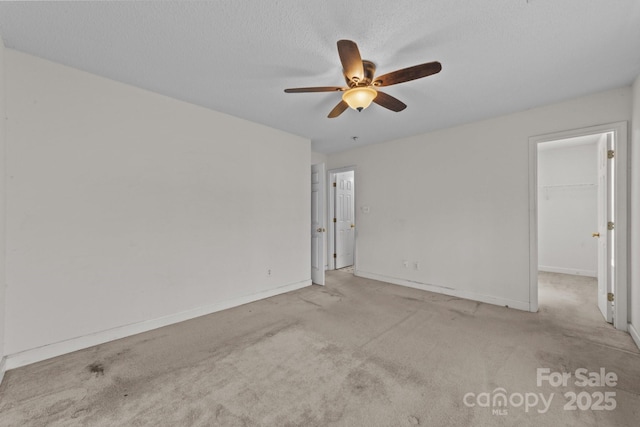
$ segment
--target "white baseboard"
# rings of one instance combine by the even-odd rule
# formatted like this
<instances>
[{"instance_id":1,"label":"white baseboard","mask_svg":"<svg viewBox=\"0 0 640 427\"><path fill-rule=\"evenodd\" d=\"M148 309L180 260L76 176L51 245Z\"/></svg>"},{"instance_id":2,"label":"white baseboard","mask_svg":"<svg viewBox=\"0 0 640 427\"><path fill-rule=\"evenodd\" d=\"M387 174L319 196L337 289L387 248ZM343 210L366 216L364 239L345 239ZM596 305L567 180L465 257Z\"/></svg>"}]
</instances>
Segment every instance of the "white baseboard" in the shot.
<instances>
[{"instance_id":1,"label":"white baseboard","mask_svg":"<svg viewBox=\"0 0 640 427\"><path fill-rule=\"evenodd\" d=\"M640 334L633 324L629 323L628 326L628 331L630 334L637 347L640 349Z\"/></svg>"},{"instance_id":2,"label":"white baseboard","mask_svg":"<svg viewBox=\"0 0 640 427\"><path fill-rule=\"evenodd\" d=\"M68 353L155 329L242 305L310 286L312 284L311 279L285 285L253 294L173 314L159 318L136 323L115 328L27 350L6 356L6 371Z\"/></svg>"},{"instance_id":3,"label":"white baseboard","mask_svg":"<svg viewBox=\"0 0 640 427\"><path fill-rule=\"evenodd\" d=\"M587 270L566 268L562 267L544 266L540 265L537 270L541 271L555 273L567 274L572 275L577 275L591 277L597 277L597 270Z\"/></svg>"},{"instance_id":4,"label":"white baseboard","mask_svg":"<svg viewBox=\"0 0 640 427\"><path fill-rule=\"evenodd\" d=\"M399 285L418 289L436 293L448 295L500 306L506 306L525 311L530 311L529 302L519 301L490 296L467 291L433 285L402 279L357 270L354 274L360 277L367 278Z\"/></svg>"},{"instance_id":5,"label":"white baseboard","mask_svg":"<svg viewBox=\"0 0 640 427\"><path fill-rule=\"evenodd\" d=\"M5 356L0 359L0 384L1 384L4 377L4 375L6 371L6 363L7 357Z\"/></svg>"}]
</instances>

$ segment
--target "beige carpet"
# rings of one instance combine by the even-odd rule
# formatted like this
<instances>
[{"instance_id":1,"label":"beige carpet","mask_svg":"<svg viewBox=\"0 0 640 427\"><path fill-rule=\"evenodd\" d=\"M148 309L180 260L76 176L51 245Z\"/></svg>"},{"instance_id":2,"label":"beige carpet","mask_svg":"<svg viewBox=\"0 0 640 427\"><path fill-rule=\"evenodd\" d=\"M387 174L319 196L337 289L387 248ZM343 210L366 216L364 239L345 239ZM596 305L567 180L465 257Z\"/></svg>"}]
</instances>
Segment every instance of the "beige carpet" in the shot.
<instances>
[{"instance_id":1,"label":"beige carpet","mask_svg":"<svg viewBox=\"0 0 640 427\"><path fill-rule=\"evenodd\" d=\"M640 354L629 336L604 323L595 306L595 281L556 274L541 274L540 313L532 314L358 278L340 271L328 273L326 287L315 286L70 354L8 372L0 388L0 425L7 426L370 426L516 425L521 426L637 426L640 419ZM536 368L549 368L551 372L574 372L578 367L597 372L602 367L619 375L616 387L576 387L573 379L565 386L536 385ZM565 409L565 393L587 391L590 397L606 391L615 392L615 410ZM500 387L515 403L506 407L468 406L464 404L482 402L481 393L492 393ZM516 398L529 394L553 395L548 411L541 414L542 404L525 409ZM506 410L506 414L492 413L492 409Z\"/></svg>"}]
</instances>

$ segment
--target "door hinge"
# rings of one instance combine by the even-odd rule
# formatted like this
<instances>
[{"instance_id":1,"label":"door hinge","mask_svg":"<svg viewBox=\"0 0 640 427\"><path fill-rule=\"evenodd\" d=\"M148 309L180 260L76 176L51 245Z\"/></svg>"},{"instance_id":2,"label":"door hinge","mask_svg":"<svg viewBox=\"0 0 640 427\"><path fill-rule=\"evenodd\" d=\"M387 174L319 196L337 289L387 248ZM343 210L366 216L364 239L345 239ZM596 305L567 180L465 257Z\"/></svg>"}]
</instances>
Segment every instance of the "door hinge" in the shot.
<instances>
[{"instance_id":1,"label":"door hinge","mask_svg":"<svg viewBox=\"0 0 640 427\"><path fill-rule=\"evenodd\" d=\"M613 150L608 150L607 153L607 158L610 159L614 158L615 154L615 151Z\"/></svg>"},{"instance_id":2,"label":"door hinge","mask_svg":"<svg viewBox=\"0 0 640 427\"><path fill-rule=\"evenodd\" d=\"M337 258L337 254L335 252L333 255L333 258Z\"/></svg>"},{"instance_id":3,"label":"door hinge","mask_svg":"<svg viewBox=\"0 0 640 427\"><path fill-rule=\"evenodd\" d=\"M614 300L614 294L612 293L608 293L607 295L607 299L609 302L613 302Z\"/></svg>"},{"instance_id":4,"label":"door hinge","mask_svg":"<svg viewBox=\"0 0 640 427\"><path fill-rule=\"evenodd\" d=\"M336 223L337 221L337 219L335 218L333 218L333 222Z\"/></svg>"},{"instance_id":5,"label":"door hinge","mask_svg":"<svg viewBox=\"0 0 640 427\"><path fill-rule=\"evenodd\" d=\"M337 187L337 183L335 181L333 184L333 187Z\"/></svg>"},{"instance_id":6,"label":"door hinge","mask_svg":"<svg viewBox=\"0 0 640 427\"><path fill-rule=\"evenodd\" d=\"M608 222L607 225L607 229L610 230L614 230L614 222Z\"/></svg>"}]
</instances>

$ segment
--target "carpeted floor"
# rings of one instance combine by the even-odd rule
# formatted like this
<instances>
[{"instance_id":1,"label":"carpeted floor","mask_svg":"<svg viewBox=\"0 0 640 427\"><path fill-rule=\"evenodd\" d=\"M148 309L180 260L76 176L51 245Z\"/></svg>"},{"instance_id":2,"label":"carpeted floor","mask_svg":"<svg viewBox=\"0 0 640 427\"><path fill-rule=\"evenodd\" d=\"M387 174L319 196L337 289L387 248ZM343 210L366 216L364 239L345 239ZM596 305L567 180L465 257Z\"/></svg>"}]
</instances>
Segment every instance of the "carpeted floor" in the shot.
<instances>
[{"instance_id":1,"label":"carpeted floor","mask_svg":"<svg viewBox=\"0 0 640 427\"><path fill-rule=\"evenodd\" d=\"M344 272L328 272L326 287L314 286L10 371L0 387L0 426L397 426L454 426L503 425L534 426L637 426L640 419L640 353L628 334L617 331L603 321L595 305L595 280L542 272L540 290L540 313L533 314L359 278ZM551 374L585 369L589 372L611 371L619 377L615 386L577 386L575 375L564 385L552 387L547 380L537 386L536 368L548 368ZM493 404L493 397L503 393L508 397L506 405ZM604 392L616 393L598 403ZM576 394L577 404L571 405L572 393Z\"/></svg>"}]
</instances>

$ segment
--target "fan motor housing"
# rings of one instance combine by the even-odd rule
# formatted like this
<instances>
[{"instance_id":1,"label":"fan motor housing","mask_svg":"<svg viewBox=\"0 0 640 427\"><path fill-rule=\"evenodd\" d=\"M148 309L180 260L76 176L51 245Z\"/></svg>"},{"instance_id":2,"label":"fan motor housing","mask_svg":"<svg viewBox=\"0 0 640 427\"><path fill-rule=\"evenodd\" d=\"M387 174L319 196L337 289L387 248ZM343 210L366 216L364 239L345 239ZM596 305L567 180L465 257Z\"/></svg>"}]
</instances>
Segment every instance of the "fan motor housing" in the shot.
<instances>
[{"instance_id":1,"label":"fan motor housing","mask_svg":"<svg viewBox=\"0 0 640 427\"><path fill-rule=\"evenodd\" d=\"M371 86L375 73L376 69L376 65L372 62L367 60L362 60L364 76L362 80L358 81L350 80L345 74L345 78L347 85L351 88L356 87Z\"/></svg>"}]
</instances>

